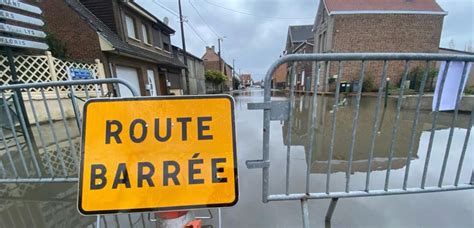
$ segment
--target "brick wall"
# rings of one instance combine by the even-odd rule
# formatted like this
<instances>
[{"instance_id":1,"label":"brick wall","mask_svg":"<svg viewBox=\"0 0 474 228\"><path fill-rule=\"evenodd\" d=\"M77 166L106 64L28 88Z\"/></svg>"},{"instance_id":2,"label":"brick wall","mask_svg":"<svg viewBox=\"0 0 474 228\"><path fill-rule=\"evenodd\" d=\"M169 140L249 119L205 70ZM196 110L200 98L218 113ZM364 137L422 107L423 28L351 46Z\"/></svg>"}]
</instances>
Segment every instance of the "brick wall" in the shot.
<instances>
[{"instance_id":1,"label":"brick wall","mask_svg":"<svg viewBox=\"0 0 474 228\"><path fill-rule=\"evenodd\" d=\"M89 62L93 62L97 58L104 62L103 56L100 47L97 33L70 7L63 0L50 0L44 1L28 0L24 2L32 3L39 6L43 11L43 18L46 24L44 28L45 31L53 34L66 45L67 53L68 57L75 60L80 60Z\"/></svg>"},{"instance_id":2,"label":"brick wall","mask_svg":"<svg viewBox=\"0 0 474 228\"><path fill-rule=\"evenodd\" d=\"M336 15L334 20L335 22L331 51L337 53L366 52L408 52L431 53L437 53L439 45L441 32L443 23L443 15L414 15L394 14L390 15L386 14L381 15L371 14L366 15ZM389 63L388 70L388 75L393 83L398 83L403 73L404 66L402 61L398 61ZM346 80L351 81L359 77L360 69L360 63L352 62L347 62L344 66L344 72L342 80ZM367 65L366 71L369 76L373 77L378 86L382 69L382 62L372 62ZM334 63L331 67L330 76L338 73ZM410 69L423 63L414 62L410 65Z\"/></svg>"},{"instance_id":3,"label":"brick wall","mask_svg":"<svg viewBox=\"0 0 474 228\"><path fill-rule=\"evenodd\" d=\"M219 68L219 62L217 61L208 61L204 60L204 64L205 70L209 70L220 71Z\"/></svg>"},{"instance_id":4,"label":"brick wall","mask_svg":"<svg viewBox=\"0 0 474 228\"><path fill-rule=\"evenodd\" d=\"M286 63L284 63L278 67L273 75L274 84L275 83L286 83L288 70L288 64Z\"/></svg>"}]
</instances>

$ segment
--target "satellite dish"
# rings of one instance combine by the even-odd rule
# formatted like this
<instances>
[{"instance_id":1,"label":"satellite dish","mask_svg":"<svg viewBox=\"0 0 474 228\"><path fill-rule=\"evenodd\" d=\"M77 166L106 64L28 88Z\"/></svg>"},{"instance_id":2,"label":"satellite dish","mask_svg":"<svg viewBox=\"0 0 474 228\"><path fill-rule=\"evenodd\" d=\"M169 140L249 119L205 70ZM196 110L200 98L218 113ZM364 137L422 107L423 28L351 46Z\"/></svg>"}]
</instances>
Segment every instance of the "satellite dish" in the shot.
<instances>
[{"instance_id":1,"label":"satellite dish","mask_svg":"<svg viewBox=\"0 0 474 228\"><path fill-rule=\"evenodd\" d=\"M167 26L169 22L169 21L168 17L164 17L163 20L163 21Z\"/></svg>"}]
</instances>

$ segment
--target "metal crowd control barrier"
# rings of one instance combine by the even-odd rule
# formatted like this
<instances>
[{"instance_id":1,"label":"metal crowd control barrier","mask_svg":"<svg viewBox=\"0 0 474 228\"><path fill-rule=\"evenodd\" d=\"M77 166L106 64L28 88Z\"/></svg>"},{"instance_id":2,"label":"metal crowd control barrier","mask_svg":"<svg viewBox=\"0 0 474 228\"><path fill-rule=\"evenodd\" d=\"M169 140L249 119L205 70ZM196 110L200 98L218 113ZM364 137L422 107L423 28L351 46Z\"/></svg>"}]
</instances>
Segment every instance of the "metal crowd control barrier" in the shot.
<instances>
[{"instance_id":1,"label":"metal crowd control barrier","mask_svg":"<svg viewBox=\"0 0 474 228\"><path fill-rule=\"evenodd\" d=\"M54 187L56 191L47 191L52 187L47 184L25 183L16 183L7 185L0 186L0 227L97 227L151 227L156 226L156 220L148 213L119 214L111 215L105 215L94 217L84 217L77 213L77 185L73 184L67 184ZM35 192L44 192L41 194L35 194Z\"/></svg>"},{"instance_id":2,"label":"metal crowd control barrier","mask_svg":"<svg viewBox=\"0 0 474 228\"><path fill-rule=\"evenodd\" d=\"M106 79L65 81L25 84L4 85L0 87L0 183L41 183L64 182L78 182L81 118L80 111L85 101L91 98L111 96L113 90L120 84L128 88L134 96L140 95L127 82L116 78ZM21 105L18 93L22 95L24 102Z\"/></svg>"},{"instance_id":3,"label":"metal crowd control barrier","mask_svg":"<svg viewBox=\"0 0 474 228\"><path fill-rule=\"evenodd\" d=\"M474 56L406 53L366 53L332 54L297 54L284 56L272 64L266 75L264 83L264 103L248 103L248 109L257 110L263 110L263 155L261 160L250 160L245 163L249 169L262 169L262 200L265 204L270 201L301 200L303 227L309 227L309 214L307 200L312 199L332 199L326 215L326 221L330 221L337 202L340 198L435 192L474 189L474 171L467 183L460 183L460 175L466 154L474 151L467 151L468 143L473 126L474 106L471 111L466 133L462 140L463 144L453 184L445 185L444 178L451 149L456 120L458 116L462 87L463 83L467 78L468 63L474 62ZM337 76L332 110L330 128L330 143L322 146L327 149L326 171L322 172L326 185L324 190L317 192L310 190L312 162L312 151L318 142L313 142L315 131L317 131L316 122L319 107L316 92L312 97L312 110L310 111L309 150L306 155L305 191L298 193L290 193L289 189L294 186L290 185L291 147L294 99L296 74L295 67L297 62L307 62L316 63L313 67L315 75L315 82L320 82L320 65L325 64L327 72L335 71ZM443 91L449 66L454 62L463 62L463 68L460 85L457 91L455 109L450 120L449 133L443 159L439 180L436 185L430 186L426 182L435 133L437 127L442 91L436 96L437 103L436 108L432 115L429 142L420 183L415 188L408 187L407 181L411 172L410 163L413 158L416 130L419 126L419 121L421 102L427 82L429 68L437 61L445 61L446 65L439 89ZM341 91L340 87L344 72L345 66L348 61L353 68L356 63L357 73L353 78L360 83L355 94L355 100L351 126L349 150L344 152L348 155L345 173L345 191L334 191L330 188L334 149L337 137L335 130L338 123L337 116ZM374 160L374 147L380 122L380 114L382 99L386 85L388 66L393 62L397 62L403 66L400 88L389 146L386 151L388 158L384 185L383 189L372 189L370 184ZM382 68L379 75L373 75L380 78L380 84L377 95L375 112L372 117L369 148L366 152L367 173L365 177L365 188L358 190L351 189L351 176L353 176L353 158L358 126L363 83L368 64L377 61ZM414 117L410 121L411 132L407 150L403 182L400 188L389 188L394 152L394 148L397 143L397 134L400 124L400 114L410 63L414 62L422 66L424 71L417 97ZM270 194L270 167L272 163L270 156L270 124L271 120L288 121L286 165L286 192L279 194ZM290 79L289 101L271 101L271 90L272 76L278 67L285 63L291 66ZM313 91L318 91L318 83L313 83ZM329 67L332 62L333 69Z\"/></svg>"}]
</instances>

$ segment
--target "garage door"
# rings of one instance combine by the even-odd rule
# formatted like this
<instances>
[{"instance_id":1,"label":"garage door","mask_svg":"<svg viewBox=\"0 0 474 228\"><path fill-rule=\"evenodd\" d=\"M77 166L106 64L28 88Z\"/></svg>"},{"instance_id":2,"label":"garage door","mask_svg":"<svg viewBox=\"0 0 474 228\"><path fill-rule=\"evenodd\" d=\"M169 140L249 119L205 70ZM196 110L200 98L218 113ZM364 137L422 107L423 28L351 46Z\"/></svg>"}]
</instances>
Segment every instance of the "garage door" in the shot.
<instances>
[{"instance_id":1,"label":"garage door","mask_svg":"<svg viewBox=\"0 0 474 228\"><path fill-rule=\"evenodd\" d=\"M131 67L117 66L116 68L117 78L124 80L130 84L140 95L141 93L139 83L138 74L137 69ZM127 87L123 85L119 85L119 88L121 97L130 97L134 95L131 92Z\"/></svg>"}]
</instances>

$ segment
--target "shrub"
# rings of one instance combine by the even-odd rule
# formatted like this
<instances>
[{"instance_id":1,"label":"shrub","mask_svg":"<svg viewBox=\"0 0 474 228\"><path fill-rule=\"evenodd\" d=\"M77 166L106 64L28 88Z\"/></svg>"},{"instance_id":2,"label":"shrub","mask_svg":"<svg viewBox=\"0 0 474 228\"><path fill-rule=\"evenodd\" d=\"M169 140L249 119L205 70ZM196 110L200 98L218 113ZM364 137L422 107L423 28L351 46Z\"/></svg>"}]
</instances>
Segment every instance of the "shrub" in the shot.
<instances>
[{"instance_id":1,"label":"shrub","mask_svg":"<svg viewBox=\"0 0 474 228\"><path fill-rule=\"evenodd\" d=\"M362 91L365 92L371 92L375 90L376 89L375 82L372 76L370 75L366 75L363 82L362 87Z\"/></svg>"},{"instance_id":2,"label":"shrub","mask_svg":"<svg viewBox=\"0 0 474 228\"><path fill-rule=\"evenodd\" d=\"M466 88L465 87L464 94L469 95L474 95L474 86L470 86Z\"/></svg>"},{"instance_id":3,"label":"shrub","mask_svg":"<svg viewBox=\"0 0 474 228\"><path fill-rule=\"evenodd\" d=\"M226 82L227 77L222 73L218 71L211 70L207 70L205 73L205 77L206 81L211 82L217 85L222 84L225 80Z\"/></svg>"},{"instance_id":4,"label":"shrub","mask_svg":"<svg viewBox=\"0 0 474 228\"><path fill-rule=\"evenodd\" d=\"M409 80L411 80L410 85L410 89L419 90L424 73L425 69L424 67L417 66L410 71L407 78ZM431 85L433 82L438 73L438 69L430 68L428 72L428 75L425 86L425 91L428 91L432 89L431 87L433 87Z\"/></svg>"},{"instance_id":5,"label":"shrub","mask_svg":"<svg viewBox=\"0 0 474 228\"><path fill-rule=\"evenodd\" d=\"M67 48L66 47L65 43L54 34L52 33L47 33L47 35L45 38L45 40L49 47L49 49L54 57L62 59L64 59L68 58Z\"/></svg>"},{"instance_id":6,"label":"shrub","mask_svg":"<svg viewBox=\"0 0 474 228\"><path fill-rule=\"evenodd\" d=\"M239 78L234 76L233 79L233 89L238 89L240 84L240 79Z\"/></svg>"}]
</instances>

